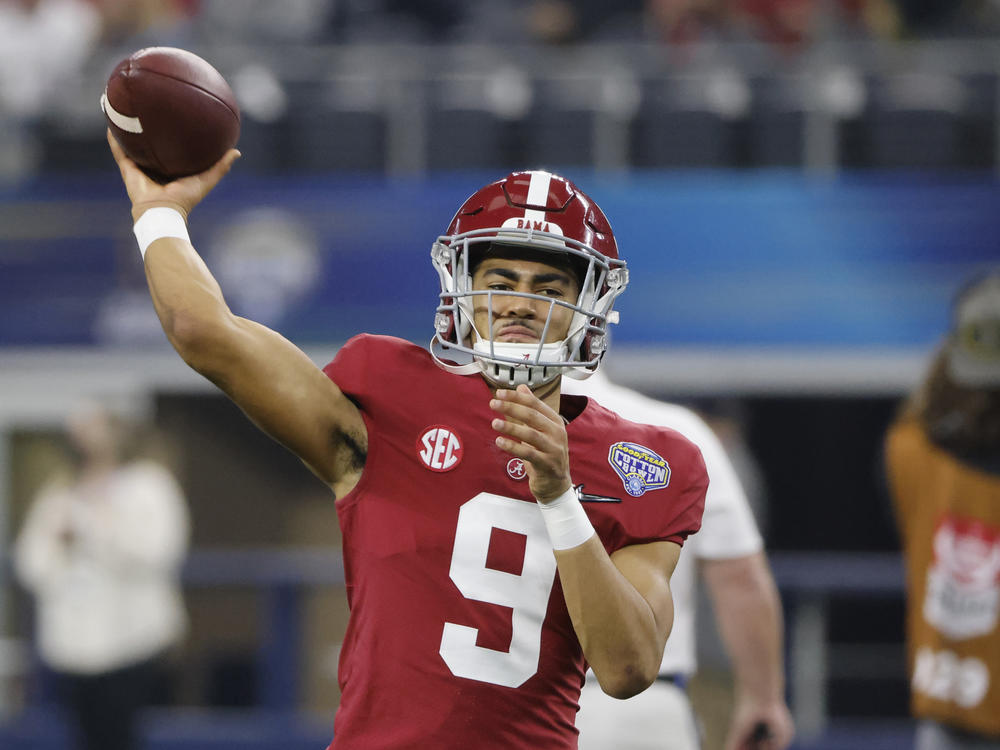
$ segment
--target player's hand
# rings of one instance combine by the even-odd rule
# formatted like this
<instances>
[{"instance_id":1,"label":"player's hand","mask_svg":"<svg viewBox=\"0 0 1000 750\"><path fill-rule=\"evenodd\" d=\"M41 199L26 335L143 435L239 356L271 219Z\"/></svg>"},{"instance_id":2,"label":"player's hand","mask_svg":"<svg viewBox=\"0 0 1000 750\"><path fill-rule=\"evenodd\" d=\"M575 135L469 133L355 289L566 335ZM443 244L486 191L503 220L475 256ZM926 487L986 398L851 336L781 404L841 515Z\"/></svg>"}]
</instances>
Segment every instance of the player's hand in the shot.
<instances>
[{"instance_id":1,"label":"player's hand","mask_svg":"<svg viewBox=\"0 0 1000 750\"><path fill-rule=\"evenodd\" d=\"M758 706L736 705L731 726L725 745L726 750L783 750L789 746L794 736L794 726L787 707L779 702L772 705Z\"/></svg>"},{"instance_id":2,"label":"player's hand","mask_svg":"<svg viewBox=\"0 0 1000 750\"><path fill-rule=\"evenodd\" d=\"M501 416L493 420L492 427L502 434L495 439L498 447L525 462L531 491L537 500L544 503L555 499L571 488L567 432L562 417L550 407L535 396L527 385L519 385L516 390L498 389L489 406Z\"/></svg>"},{"instance_id":3,"label":"player's hand","mask_svg":"<svg viewBox=\"0 0 1000 750\"><path fill-rule=\"evenodd\" d=\"M149 208L161 206L172 208L180 212L185 219L193 208L208 194L229 171L234 161L242 155L237 149L231 149L215 164L204 172L175 180L166 184L159 184L146 175L124 152L108 129L106 134L112 154L118 166L129 197L132 203L132 213L134 222Z\"/></svg>"}]
</instances>

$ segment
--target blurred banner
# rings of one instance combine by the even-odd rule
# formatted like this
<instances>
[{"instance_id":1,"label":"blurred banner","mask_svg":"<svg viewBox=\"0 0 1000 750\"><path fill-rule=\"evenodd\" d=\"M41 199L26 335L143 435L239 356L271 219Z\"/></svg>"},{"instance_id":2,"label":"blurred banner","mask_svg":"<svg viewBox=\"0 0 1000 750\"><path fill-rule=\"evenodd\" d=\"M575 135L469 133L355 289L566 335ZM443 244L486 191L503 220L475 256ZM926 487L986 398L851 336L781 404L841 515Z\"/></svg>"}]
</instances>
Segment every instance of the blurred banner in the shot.
<instances>
[{"instance_id":1,"label":"blurred banner","mask_svg":"<svg viewBox=\"0 0 1000 750\"><path fill-rule=\"evenodd\" d=\"M946 329L950 296L965 278L1000 259L1000 185L991 175L855 174L824 179L795 172L632 172L625 175L574 173L571 177L598 201L610 218L633 279L620 304L622 320L614 340L632 349L709 347L715 349L926 350ZM424 344L430 336L438 284L428 256L431 244L467 195L499 175L475 172L406 179L342 175L308 179L242 178L237 171L192 216L191 233L236 311L274 327L302 346L336 344L361 330L393 334ZM161 345L164 341L149 304L124 192L115 175L86 179L45 180L0 192L0 347Z\"/></svg>"}]
</instances>

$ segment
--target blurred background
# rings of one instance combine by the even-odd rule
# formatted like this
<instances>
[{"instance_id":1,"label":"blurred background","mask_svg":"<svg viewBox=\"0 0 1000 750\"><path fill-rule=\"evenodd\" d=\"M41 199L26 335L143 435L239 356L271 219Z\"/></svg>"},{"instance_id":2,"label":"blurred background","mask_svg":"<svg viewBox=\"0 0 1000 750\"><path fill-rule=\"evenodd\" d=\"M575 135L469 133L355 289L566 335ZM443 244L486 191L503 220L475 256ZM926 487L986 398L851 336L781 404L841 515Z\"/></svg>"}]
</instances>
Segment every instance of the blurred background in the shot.
<instances>
[{"instance_id":1,"label":"blurred background","mask_svg":"<svg viewBox=\"0 0 1000 750\"><path fill-rule=\"evenodd\" d=\"M612 379L658 397L690 404L710 417L745 468L785 607L789 697L798 728L797 748L899 748L909 743L901 564L880 465L883 431L949 325L949 300L962 281L1000 258L1000 2L995 0L441 0L0 0L0 552L7 558L34 494L65 460L62 421L81 398L97 398L157 429L190 506L192 543L182 576L190 626L143 726L149 748L324 748L332 733L338 647L346 619L336 517L330 492L170 351L148 300L125 195L108 152L98 100L114 64L143 45L181 46L204 56L228 78L242 109L241 162L191 221L191 232L236 311L279 330L324 365L350 335L363 330L429 341L438 286L428 251L466 195L515 168L549 168L571 177L600 204L611 220L632 276L607 366ZM6 568L0 576L0 747L63 748L66 734L34 645L32 601ZM725 714L727 665L708 634L693 695L705 718ZM707 721L709 750L725 726Z\"/></svg>"}]
</instances>

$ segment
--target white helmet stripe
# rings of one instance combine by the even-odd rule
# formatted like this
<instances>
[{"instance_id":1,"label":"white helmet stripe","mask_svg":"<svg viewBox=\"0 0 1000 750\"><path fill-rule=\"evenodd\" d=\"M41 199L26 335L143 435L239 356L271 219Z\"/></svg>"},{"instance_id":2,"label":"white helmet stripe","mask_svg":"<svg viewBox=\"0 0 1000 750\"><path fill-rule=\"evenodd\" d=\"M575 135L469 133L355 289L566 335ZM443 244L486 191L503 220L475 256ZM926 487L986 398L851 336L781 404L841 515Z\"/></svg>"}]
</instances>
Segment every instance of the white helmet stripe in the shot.
<instances>
[{"instance_id":1,"label":"white helmet stripe","mask_svg":"<svg viewBox=\"0 0 1000 750\"><path fill-rule=\"evenodd\" d=\"M544 171L533 171L531 175L526 202L530 205L547 205L547 200L552 174ZM545 211L530 209L525 210L525 219L530 222L536 221L541 222L545 221Z\"/></svg>"}]
</instances>

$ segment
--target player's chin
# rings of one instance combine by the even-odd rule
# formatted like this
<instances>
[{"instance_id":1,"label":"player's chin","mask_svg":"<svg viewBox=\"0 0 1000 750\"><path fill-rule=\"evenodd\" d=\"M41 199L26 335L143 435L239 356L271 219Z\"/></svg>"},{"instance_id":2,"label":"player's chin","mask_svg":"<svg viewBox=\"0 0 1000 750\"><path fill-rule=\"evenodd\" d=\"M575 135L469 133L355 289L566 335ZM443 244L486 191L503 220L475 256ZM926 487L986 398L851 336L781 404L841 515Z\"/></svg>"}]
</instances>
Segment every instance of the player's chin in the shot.
<instances>
[{"instance_id":1,"label":"player's chin","mask_svg":"<svg viewBox=\"0 0 1000 750\"><path fill-rule=\"evenodd\" d=\"M496 337L495 341L502 343L531 344L538 344L540 340L536 337L517 335L513 335L511 336L504 336Z\"/></svg>"},{"instance_id":2,"label":"player's chin","mask_svg":"<svg viewBox=\"0 0 1000 750\"><path fill-rule=\"evenodd\" d=\"M516 327L509 327L497 331L494 335L494 341L505 343L515 343L538 344L540 341L540 335L525 326L518 326Z\"/></svg>"}]
</instances>

